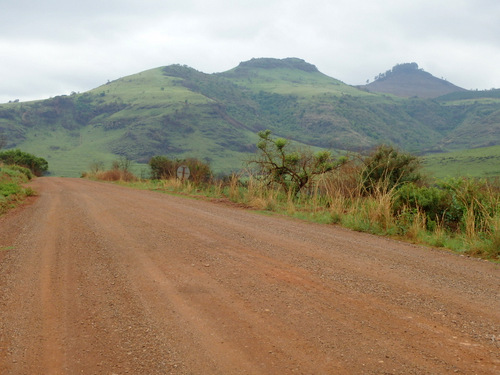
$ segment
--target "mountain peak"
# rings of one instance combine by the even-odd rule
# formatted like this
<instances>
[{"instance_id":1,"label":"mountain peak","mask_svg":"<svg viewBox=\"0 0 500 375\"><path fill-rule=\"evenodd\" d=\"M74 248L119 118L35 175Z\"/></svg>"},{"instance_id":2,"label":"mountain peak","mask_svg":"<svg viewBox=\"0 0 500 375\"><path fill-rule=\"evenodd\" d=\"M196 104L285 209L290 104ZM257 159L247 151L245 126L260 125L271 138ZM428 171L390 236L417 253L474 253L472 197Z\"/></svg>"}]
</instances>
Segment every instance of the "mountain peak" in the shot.
<instances>
[{"instance_id":1,"label":"mountain peak","mask_svg":"<svg viewBox=\"0 0 500 375\"><path fill-rule=\"evenodd\" d=\"M454 92L466 90L451 83L443 79L438 78L420 68L416 62L396 64L393 68L376 76L374 82L361 87L372 92L391 94L402 97L410 97L433 98Z\"/></svg>"},{"instance_id":2,"label":"mountain peak","mask_svg":"<svg viewBox=\"0 0 500 375\"><path fill-rule=\"evenodd\" d=\"M281 69L279 68L297 69L308 72L319 72L316 66L306 62L307 61L297 58L286 58L282 59L270 58L252 58L250 61L242 62L238 65L237 69L253 68L266 69Z\"/></svg>"},{"instance_id":3,"label":"mountain peak","mask_svg":"<svg viewBox=\"0 0 500 375\"><path fill-rule=\"evenodd\" d=\"M385 73L381 73L378 77L375 78L380 79L384 79L394 74L405 74L417 73L418 71L423 72L425 71L423 69L419 69L418 64L414 62L411 63L403 63L395 65L393 68Z\"/></svg>"}]
</instances>

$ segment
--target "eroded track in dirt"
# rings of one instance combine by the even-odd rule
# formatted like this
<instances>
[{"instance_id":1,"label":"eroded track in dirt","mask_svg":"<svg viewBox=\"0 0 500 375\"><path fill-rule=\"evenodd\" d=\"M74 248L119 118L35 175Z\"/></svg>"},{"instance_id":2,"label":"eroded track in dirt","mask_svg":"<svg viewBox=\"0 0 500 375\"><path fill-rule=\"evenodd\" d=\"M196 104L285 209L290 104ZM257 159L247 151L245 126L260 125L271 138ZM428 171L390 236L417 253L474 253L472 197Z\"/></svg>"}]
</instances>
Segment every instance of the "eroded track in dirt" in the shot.
<instances>
[{"instance_id":1,"label":"eroded track in dirt","mask_svg":"<svg viewBox=\"0 0 500 375\"><path fill-rule=\"evenodd\" d=\"M41 195L34 204L0 218L0 374L461 374L498 374L500 370L500 274L499 265L328 226L263 215L233 207L77 179L41 178L32 183Z\"/></svg>"}]
</instances>

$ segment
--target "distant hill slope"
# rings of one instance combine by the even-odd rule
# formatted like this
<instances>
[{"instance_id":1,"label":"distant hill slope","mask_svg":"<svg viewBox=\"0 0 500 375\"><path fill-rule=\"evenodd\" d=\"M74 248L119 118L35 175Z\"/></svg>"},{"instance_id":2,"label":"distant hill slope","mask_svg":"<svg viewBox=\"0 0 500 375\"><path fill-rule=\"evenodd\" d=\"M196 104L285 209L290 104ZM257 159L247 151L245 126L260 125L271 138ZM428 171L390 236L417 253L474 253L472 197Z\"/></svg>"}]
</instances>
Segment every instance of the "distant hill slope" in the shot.
<instances>
[{"instance_id":1,"label":"distant hill slope","mask_svg":"<svg viewBox=\"0 0 500 375\"><path fill-rule=\"evenodd\" d=\"M365 89L371 92L391 94L402 97L435 98L449 93L465 91L466 90L444 80L435 77L419 68L416 63L406 63L397 65L385 73L379 74L374 82L360 87Z\"/></svg>"},{"instance_id":2,"label":"distant hill slope","mask_svg":"<svg viewBox=\"0 0 500 375\"><path fill-rule=\"evenodd\" d=\"M473 177L483 177L496 178L500 177L500 146L478 148L439 154L428 155L423 158L423 165L424 169L433 176L439 178L458 177L462 176Z\"/></svg>"},{"instance_id":3,"label":"distant hill slope","mask_svg":"<svg viewBox=\"0 0 500 375\"><path fill-rule=\"evenodd\" d=\"M0 130L7 138L9 148L17 147L45 158L49 163L52 174L77 176L95 161L109 162L120 156L145 164L153 155L164 155L174 158L195 157L210 162L216 172L227 173L241 168L245 159L256 150L257 131L270 128L275 135L294 140L304 146L356 151L365 150L381 143L389 143L413 152L439 152L500 144L500 98L493 92L444 96L437 99L403 98L368 92L348 85L319 71L315 66L297 58L280 59L262 58L243 62L229 71L215 74L205 74L185 65L172 65L153 69L115 80L85 93L60 96L40 101L0 105Z\"/></svg>"}]
</instances>

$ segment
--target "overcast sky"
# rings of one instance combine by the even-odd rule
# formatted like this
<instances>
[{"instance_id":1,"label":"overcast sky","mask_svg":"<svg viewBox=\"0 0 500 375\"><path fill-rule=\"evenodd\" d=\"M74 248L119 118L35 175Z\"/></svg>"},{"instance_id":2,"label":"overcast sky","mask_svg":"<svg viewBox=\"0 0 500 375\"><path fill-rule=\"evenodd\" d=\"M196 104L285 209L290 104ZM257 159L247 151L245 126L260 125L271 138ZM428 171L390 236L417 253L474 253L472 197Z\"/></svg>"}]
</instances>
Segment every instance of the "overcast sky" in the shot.
<instances>
[{"instance_id":1,"label":"overcast sky","mask_svg":"<svg viewBox=\"0 0 500 375\"><path fill-rule=\"evenodd\" d=\"M467 89L481 89L500 88L500 0L203 0L0 0L0 103L18 99L22 101L86 91L112 80L149 69L172 64L184 64L206 73L224 72L253 57L299 57L315 65L322 72L349 84L363 84L398 63L417 62L425 71Z\"/></svg>"}]
</instances>

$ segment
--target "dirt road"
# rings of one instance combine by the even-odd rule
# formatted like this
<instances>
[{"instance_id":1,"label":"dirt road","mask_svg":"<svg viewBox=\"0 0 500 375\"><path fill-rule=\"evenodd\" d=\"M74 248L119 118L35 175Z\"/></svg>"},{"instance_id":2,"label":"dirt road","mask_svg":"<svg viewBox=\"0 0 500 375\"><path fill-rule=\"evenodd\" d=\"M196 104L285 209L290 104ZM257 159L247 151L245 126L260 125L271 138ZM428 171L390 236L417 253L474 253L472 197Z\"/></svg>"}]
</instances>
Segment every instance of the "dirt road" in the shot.
<instances>
[{"instance_id":1,"label":"dirt road","mask_svg":"<svg viewBox=\"0 0 500 375\"><path fill-rule=\"evenodd\" d=\"M34 203L0 218L0 375L11 374L419 374L500 374L500 267L487 262L348 231L341 228L267 216L228 206L76 179L41 178L32 183L41 195Z\"/></svg>"}]
</instances>

